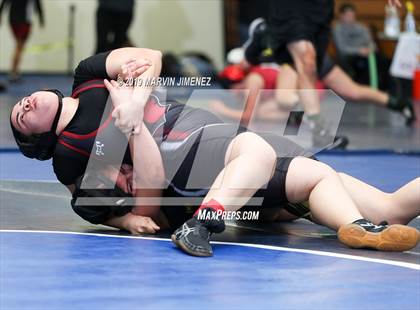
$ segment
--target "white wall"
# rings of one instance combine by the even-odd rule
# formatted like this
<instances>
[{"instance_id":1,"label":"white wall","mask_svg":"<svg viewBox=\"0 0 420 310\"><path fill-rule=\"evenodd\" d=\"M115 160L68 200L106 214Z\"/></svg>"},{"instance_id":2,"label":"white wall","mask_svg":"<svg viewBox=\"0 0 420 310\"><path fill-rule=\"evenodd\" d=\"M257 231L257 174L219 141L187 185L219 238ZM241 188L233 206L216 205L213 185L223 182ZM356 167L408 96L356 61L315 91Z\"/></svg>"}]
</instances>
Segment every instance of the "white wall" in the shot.
<instances>
[{"instance_id":1,"label":"white wall","mask_svg":"<svg viewBox=\"0 0 420 310\"><path fill-rule=\"evenodd\" d=\"M211 57L219 67L223 64L223 25L222 0L136 0L135 17L130 29L130 38L137 46L154 48L164 51L180 52L188 50L202 51ZM72 3L76 6L75 45L75 65L82 59L92 54L95 48L95 13L97 5L97 0L43 0L46 28L40 28L37 17L35 15L31 36L27 43L28 49L24 56L21 67L24 72L65 72L67 65L67 52L65 44L68 33L69 7ZM0 29L0 70L5 71L9 69L14 43L8 24L8 17L3 11L2 22ZM42 47L46 47L41 53Z\"/></svg>"}]
</instances>

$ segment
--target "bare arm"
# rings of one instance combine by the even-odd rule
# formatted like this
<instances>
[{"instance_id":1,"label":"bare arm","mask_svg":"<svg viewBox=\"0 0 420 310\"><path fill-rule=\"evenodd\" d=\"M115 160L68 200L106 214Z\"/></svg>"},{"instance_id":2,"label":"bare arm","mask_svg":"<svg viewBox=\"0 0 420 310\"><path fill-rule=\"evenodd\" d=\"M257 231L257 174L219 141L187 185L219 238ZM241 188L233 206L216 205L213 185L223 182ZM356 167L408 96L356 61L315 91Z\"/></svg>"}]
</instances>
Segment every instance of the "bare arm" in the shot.
<instances>
[{"instance_id":1,"label":"bare arm","mask_svg":"<svg viewBox=\"0 0 420 310\"><path fill-rule=\"evenodd\" d=\"M156 218L159 212L159 204L156 203L150 207L147 203L141 202L142 198L159 198L161 195L161 188L165 181L165 177L162 158L158 147L154 139L147 128L142 121L139 134L130 135L129 140L129 144L133 165L133 178L135 190L135 196L139 197L135 213L140 215L149 216ZM115 81L108 82L106 79L105 84L110 93L114 106L118 107L122 104L130 104L130 91L133 89L125 86L120 87Z\"/></svg>"},{"instance_id":2,"label":"bare arm","mask_svg":"<svg viewBox=\"0 0 420 310\"><path fill-rule=\"evenodd\" d=\"M103 225L104 225L120 229L125 230L126 230L126 221L129 217L130 215L128 212L127 214L121 217L114 217L110 219L103 223Z\"/></svg>"},{"instance_id":3,"label":"bare arm","mask_svg":"<svg viewBox=\"0 0 420 310\"><path fill-rule=\"evenodd\" d=\"M121 217L114 217L103 223L104 225L124 230L128 231L132 234L136 235L141 234L153 234L160 229L154 222L150 217L147 217L135 215L128 213Z\"/></svg>"},{"instance_id":4,"label":"bare arm","mask_svg":"<svg viewBox=\"0 0 420 310\"><path fill-rule=\"evenodd\" d=\"M128 231L133 234L152 234L161 229L154 220L147 216L136 215L126 209L125 214L121 216L114 212L110 207L105 205L87 206L78 205L75 199L77 199L74 195L71 204L74 211L85 220L93 224L101 224L112 227ZM108 177L111 181L116 179L117 186L127 193L131 193L126 183L128 183L128 178L124 175L120 175L119 170L112 166L107 166L102 172L103 176ZM82 195L83 190L79 189L75 189L75 184L67 186L67 187L72 193L80 190L76 196L81 195L81 197L95 197L90 193L85 191ZM169 227L164 218L161 214L157 219L157 223L165 228Z\"/></svg>"},{"instance_id":5,"label":"bare arm","mask_svg":"<svg viewBox=\"0 0 420 310\"><path fill-rule=\"evenodd\" d=\"M122 48L114 50L109 54L106 60L106 69L108 76L112 79L116 80L118 76L121 72L121 67L129 62L133 59L149 59L152 67L148 69L155 74L160 74L162 53L160 51L151 49L143 48L135 48L129 47L127 48Z\"/></svg>"},{"instance_id":6,"label":"bare arm","mask_svg":"<svg viewBox=\"0 0 420 310\"><path fill-rule=\"evenodd\" d=\"M161 69L161 59L162 55L160 51L140 48L123 48L112 51L107 58L106 63L106 69L109 76L114 80L121 71L127 75L135 77L141 76L142 81L159 77ZM115 108L112 116L117 119L116 126L125 133L130 132L134 129L134 133L140 133L142 118L142 112L147 101L154 87L150 86L143 82L141 86L136 86L132 94L132 99L131 103L122 104ZM149 65L146 70L142 69L140 59L149 61ZM132 70L132 72L126 72Z\"/></svg>"},{"instance_id":7,"label":"bare arm","mask_svg":"<svg viewBox=\"0 0 420 310\"><path fill-rule=\"evenodd\" d=\"M146 205L140 202L143 198L150 198L159 199L162 194L162 188L165 182L165 176L162 158L158 146L147 128L143 122L140 134L136 135L131 135L129 143L131 155L133 163L133 182L138 203L136 203L137 207L134 208L133 213L139 215L152 217L153 219L157 219L159 213L160 207L157 200L153 205Z\"/></svg>"}]
</instances>

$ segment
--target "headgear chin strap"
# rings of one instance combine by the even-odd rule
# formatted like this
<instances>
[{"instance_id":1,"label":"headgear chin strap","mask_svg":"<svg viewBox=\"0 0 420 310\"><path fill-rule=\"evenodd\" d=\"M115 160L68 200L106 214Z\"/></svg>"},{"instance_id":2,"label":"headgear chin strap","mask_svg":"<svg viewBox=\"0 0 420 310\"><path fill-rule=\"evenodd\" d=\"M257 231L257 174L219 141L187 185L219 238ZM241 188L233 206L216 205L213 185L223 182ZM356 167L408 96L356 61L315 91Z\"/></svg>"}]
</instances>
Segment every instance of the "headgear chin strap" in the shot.
<instances>
[{"instance_id":1,"label":"headgear chin strap","mask_svg":"<svg viewBox=\"0 0 420 310\"><path fill-rule=\"evenodd\" d=\"M59 90L53 89L48 89L44 91L52 92L56 94L59 100L58 108L53 122L50 131L46 133L40 134L35 134L30 136L26 136L21 133L16 129L14 127L12 123L11 124L12 131L16 142L19 148L23 155L30 158L34 158L40 160L48 160L53 156L55 148L58 138L56 134L57 125L61 114L62 108L62 100L64 96Z\"/></svg>"}]
</instances>

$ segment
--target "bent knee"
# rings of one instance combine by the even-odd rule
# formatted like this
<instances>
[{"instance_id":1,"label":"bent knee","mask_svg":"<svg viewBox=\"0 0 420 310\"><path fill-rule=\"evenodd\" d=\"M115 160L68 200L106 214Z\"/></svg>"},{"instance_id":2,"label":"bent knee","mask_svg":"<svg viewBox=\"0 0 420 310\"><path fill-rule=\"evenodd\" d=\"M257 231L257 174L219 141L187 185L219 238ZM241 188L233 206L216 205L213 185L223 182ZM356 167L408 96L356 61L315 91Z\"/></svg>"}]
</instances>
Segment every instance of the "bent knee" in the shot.
<instances>
[{"instance_id":1,"label":"bent knee","mask_svg":"<svg viewBox=\"0 0 420 310\"><path fill-rule=\"evenodd\" d=\"M300 53L295 56L295 61L297 70L299 73L314 74L315 74L317 70L316 57L316 53L309 49L305 51Z\"/></svg>"},{"instance_id":2,"label":"bent knee","mask_svg":"<svg viewBox=\"0 0 420 310\"><path fill-rule=\"evenodd\" d=\"M275 93L275 97L278 104L281 107L288 110L292 109L298 102L299 101L299 97L296 91L291 89L277 89Z\"/></svg>"},{"instance_id":3,"label":"bent knee","mask_svg":"<svg viewBox=\"0 0 420 310\"><path fill-rule=\"evenodd\" d=\"M245 153L255 158L262 167L269 169L273 169L276 163L277 157L276 152L272 146L263 138L255 133L248 132L243 134L248 136L250 144L249 143L246 147Z\"/></svg>"},{"instance_id":4,"label":"bent knee","mask_svg":"<svg viewBox=\"0 0 420 310\"><path fill-rule=\"evenodd\" d=\"M260 163L270 165L276 162L276 153L272 146L267 142L263 138L256 134L251 132L244 132L235 137L230 144L228 150L229 161L239 156L244 155L248 156L256 160Z\"/></svg>"},{"instance_id":5,"label":"bent knee","mask_svg":"<svg viewBox=\"0 0 420 310\"><path fill-rule=\"evenodd\" d=\"M268 147L265 153L264 152L264 157L261 164L263 165L266 170L270 172L270 179L273 174L274 174L275 168L277 161L277 156L275 151L267 142Z\"/></svg>"},{"instance_id":6,"label":"bent knee","mask_svg":"<svg viewBox=\"0 0 420 310\"><path fill-rule=\"evenodd\" d=\"M335 170L326 164L306 157L296 157L291 162L287 173L286 184L287 198L292 202L300 202L308 199L310 193L320 182L329 177L338 179L338 175Z\"/></svg>"},{"instance_id":7,"label":"bent knee","mask_svg":"<svg viewBox=\"0 0 420 310\"><path fill-rule=\"evenodd\" d=\"M320 178L333 177L338 177L338 173L331 167L327 164L321 162L317 162L316 168L316 172L317 172Z\"/></svg>"}]
</instances>

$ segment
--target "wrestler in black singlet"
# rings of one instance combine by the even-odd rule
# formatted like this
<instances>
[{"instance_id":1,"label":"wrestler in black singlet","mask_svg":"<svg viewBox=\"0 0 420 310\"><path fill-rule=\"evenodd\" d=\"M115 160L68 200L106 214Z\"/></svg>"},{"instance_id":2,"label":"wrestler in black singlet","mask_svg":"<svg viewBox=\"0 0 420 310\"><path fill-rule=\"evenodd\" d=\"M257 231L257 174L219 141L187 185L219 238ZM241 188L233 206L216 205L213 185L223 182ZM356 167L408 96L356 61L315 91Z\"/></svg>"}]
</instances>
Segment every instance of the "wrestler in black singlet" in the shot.
<instances>
[{"instance_id":1,"label":"wrestler in black singlet","mask_svg":"<svg viewBox=\"0 0 420 310\"><path fill-rule=\"evenodd\" d=\"M172 197L201 197L205 195L218 174L224 167L225 154L230 142L237 134L246 130L237 125L224 123L210 112L171 101L165 101L155 92L150 97L144 112L144 121L160 149L164 165L168 186L162 195ZM60 135L53 159L54 170L59 181L65 185L74 184L85 172L90 154L98 161L107 164L119 164L119 162L113 163L113 156L106 156L122 145L127 145L126 138L114 125L111 116L111 105L107 104L108 92L101 80L108 78L105 66L106 58L109 53L103 53L91 57L81 62L75 71L72 97L79 97L79 107L72 120ZM285 193L285 179L288 167L293 157L306 154L302 148L285 138L266 133L260 135L275 148L278 158L276 170L272 179L265 188L258 191L255 196L264 198L263 207L277 207L282 203L287 201ZM183 205L176 207L161 207L174 227L185 221L193 210L185 213ZM109 207L103 206L103 214L85 212L87 207L79 208L73 204L74 210L85 219L93 223L98 223L105 218L104 214L110 214ZM123 162L129 164L133 164L127 147ZM197 187L188 188L192 177ZM103 114L104 120L101 125Z\"/></svg>"}]
</instances>

